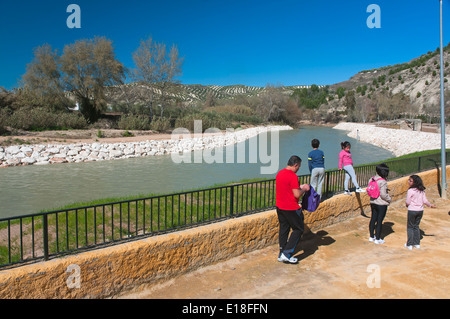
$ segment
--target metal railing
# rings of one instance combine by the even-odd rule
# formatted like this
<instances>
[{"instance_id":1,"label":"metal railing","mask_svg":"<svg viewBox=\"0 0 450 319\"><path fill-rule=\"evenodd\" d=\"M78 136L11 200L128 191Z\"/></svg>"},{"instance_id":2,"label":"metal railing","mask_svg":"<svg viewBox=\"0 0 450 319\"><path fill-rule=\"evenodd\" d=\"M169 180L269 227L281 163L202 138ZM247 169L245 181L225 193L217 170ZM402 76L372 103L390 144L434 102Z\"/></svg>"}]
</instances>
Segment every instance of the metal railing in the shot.
<instances>
[{"instance_id":1,"label":"metal railing","mask_svg":"<svg viewBox=\"0 0 450 319\"><path fill-rule=\"evenodd\" d=\"M191 191L88 206L71 208L30 215L0 219L0 268L40 260L47 260L51 258L80 251L123 242L127 240L140 238L178 230L275 208L275 179L270 179ZM410 174L438 167L440 162L440 154L412 158L388 161L390 171L389 180ZM323 198L327 198L344 190L345 172L338 170L328 170L325 176L323 190ZM355 166L358 181L362 187L367 186L369 180L375 173L376 164ZM303 175L298 177L301 184L309 184L311 175Z\"/></svg>"}]
</instances>

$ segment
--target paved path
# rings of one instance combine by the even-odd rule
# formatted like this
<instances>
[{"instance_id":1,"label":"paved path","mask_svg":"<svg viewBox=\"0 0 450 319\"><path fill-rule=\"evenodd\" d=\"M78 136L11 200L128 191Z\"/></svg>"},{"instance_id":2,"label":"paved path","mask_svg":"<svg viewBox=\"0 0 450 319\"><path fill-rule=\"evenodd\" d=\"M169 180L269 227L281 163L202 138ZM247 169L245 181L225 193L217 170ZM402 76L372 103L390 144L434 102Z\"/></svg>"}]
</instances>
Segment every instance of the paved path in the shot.
<instances>
[{"instance_id":1,"label":"paved path","mask_svg":"<svg viewBox=\"0 0 450 319\"><path fill-rule=\"evenodd\" d=\"M393 203L389 208L383 226L383 234L386 244L376 245L368 241L368 230L369 216L359 216L304 236L299 246L299 251L296 255L300 261L296 266L277 262L277 245L272 246L203 268L158 285L144 288L140 291L124 295L119 298L156 299L254 299L335 298L450 298L450 276L448 272L450 263L450 200L441 200L436 187L426 190L429 201L437 205L436 209L426 208L421 224L422 240L420 249L408 250L403 246L406 240L406 209L403 200Z\"/></svg>"}]
</instances>

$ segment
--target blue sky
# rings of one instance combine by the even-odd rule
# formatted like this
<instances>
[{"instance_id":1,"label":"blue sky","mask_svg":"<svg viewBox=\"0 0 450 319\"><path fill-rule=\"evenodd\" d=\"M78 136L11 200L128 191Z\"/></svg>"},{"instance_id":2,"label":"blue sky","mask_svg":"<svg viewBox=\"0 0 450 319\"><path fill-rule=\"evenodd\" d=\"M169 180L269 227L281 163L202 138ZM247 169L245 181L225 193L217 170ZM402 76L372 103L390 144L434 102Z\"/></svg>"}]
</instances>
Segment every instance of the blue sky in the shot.
<instances>
[{"instance_id":1,"label":"blue sky","mask_svg":"<svg viewBox=\"0 0 450 319\"><path fill-rule=\"evenodd\" d=\"M0 0L0 86L10 89L19 85L18 81L33 57L33 49L46 43L59 50L77 40L103 36L112 40L117 58L127 67L133 67L132 54L137 48L141 40L151 36L155 41L177 46L185 60L181 82L185 84L224 85L242 84L253 86L264 86L269 83L285 85L332 84L347 80L359 71L405 62L439 47L439 0L344 0L340 1L266 0L164 0L129 0L125 1L111 0L22 0L14 1ZM65 11L70 3L81 7L81 29L71 29L67 27L66 21L70 14ZM369 28L366 22L371 13L366 10L371 3L380 6L381 28ZM444 10L444 46L450 42L450 0L443 0Z\"/></svg>"}]
</instances>

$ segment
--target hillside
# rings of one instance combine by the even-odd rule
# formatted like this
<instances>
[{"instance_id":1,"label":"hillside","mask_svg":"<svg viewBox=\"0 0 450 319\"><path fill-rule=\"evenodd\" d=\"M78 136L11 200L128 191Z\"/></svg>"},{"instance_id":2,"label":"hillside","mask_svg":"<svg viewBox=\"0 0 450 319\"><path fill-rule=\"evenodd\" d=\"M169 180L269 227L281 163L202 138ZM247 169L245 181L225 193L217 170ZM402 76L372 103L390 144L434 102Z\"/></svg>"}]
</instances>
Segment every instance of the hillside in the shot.
<instances>
[{"instance_id":1,"label":"hillside","mask_svg":"<svg viewBox=\"0 0 450 319\"><path fill-rule=\"evenodd\" d=\"M249 97L258 95L265 91L266 87L258 87L242 85L231 85L227 86L211 85L203 85L197 84L191 85L179 84L174 88L174 92L169 94L176 99L188 105L199 103L203 104L209 97L219 100L224 99L231 99L240 96ZM143 85L136 83L131 83L120 86L113 86L109 88L110 104L115 104L126 103L127 101L132 104L137 103L141 103L147 99L148 88ZM293 90L299 88L308 88L311 86L305 85L300 85L296 86L288 86L282 88L285 94L292 94ZM155 90L156 95L160 93L158 90Z\"/></svg>"},{"instance_id":2,"label":"hillside","mask_svg":"<svg viewBox=\"0 0 450 319\"><path fill-rule=\"evenodd\" d=\"M430 119L439 117L440 107L440 57L438 49L407 62L375 69L362 71L352 76L349 80L327 86L320 86L327 96L326 102L314 110L298 101L300 109L309 109L303 115L306 120L331 122L340 120L361 121L370 121L384 119L392 119L404 116L413 117L421 115ZM249 98L261 95L267 89L263 87L256 87L241 85L220 86L216 85L189 85L179 84L168 94L178 102L186 106L204 105L208 100L223 100L238 98ZM145 104L148 99L148 88L136 83L131 83L126 85L111 87L109 91L110 105L127 104ZM283 93L290 96L299 89L310 88L310 86L298 86L280 87ZM450 68L448 61L450 45L444 48L445 75L446 77ZM448 86L447 78L445 81L446 93ZM155 89L156 94L161 93Z\"/></svg>"},{"instance_id":3,"label":"hillside","mask_svg":"<svg viewBox=\"0 0 450 319\"><path fill-rule=\"evenodd\" d=\"M347 93L352 90L355 91L356 109L360 109L367 105L372 105L372 109L377 108L381 102L380 96L384 96L391 99L390 104L395 114L395 105L403 103L395 103L394 95L398 101L403 100L404 113L419 114L425 115L431 117L435 117L439 116L440 106L440 95L441 91L440 82L440 56L438 48L436 51L425 54L408 62L370 70L361 71L346 81L334 84L329 86L330 91L336 92L339 88L344 88ZM346 110L346 102L345 98L338 99L333 99L326 105L322 105L322 110L327 109L329 112L338 110L342 111ZM445 93L448 94L448 86L447 77L450 70L449 61L450 44L444 48L444 79ZM446 106L449 105L448 98L445 98Z\"/></svg>"}]
</instances>

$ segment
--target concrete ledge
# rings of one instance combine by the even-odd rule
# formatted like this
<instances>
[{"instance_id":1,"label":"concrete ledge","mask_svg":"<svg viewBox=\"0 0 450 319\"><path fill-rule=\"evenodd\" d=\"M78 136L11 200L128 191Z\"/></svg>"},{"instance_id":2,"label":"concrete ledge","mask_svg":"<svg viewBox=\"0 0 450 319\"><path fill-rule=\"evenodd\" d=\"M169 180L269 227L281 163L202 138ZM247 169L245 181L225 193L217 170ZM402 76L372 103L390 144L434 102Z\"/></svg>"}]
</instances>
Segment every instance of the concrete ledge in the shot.
<instances>
[{"instance_id":1,"label":"concrete ledge","mask_svg":"<svg viewBox=\"0 0 450 319\"><path fill-rule=\"evenodd\" d=\"M278 240L278 224L276 212L273 210L173 233L149 238L43 262L2 271L0 273L0 299L14 298L105 298L146 285L170 279L203 266L276 244ZM318 210L313 213L305 212L306 231L314 231L364 213L369 214L370 206L369 197L363 193L350 196L337 195L323 202ZM388 183L393 200L405 199L408 187L407 181L408 176ZM438 184L440 173L435 169L419 174L427 187ZM447 175L450 171L450 166L447 166Z\"/></svg>"}]
</instances>

